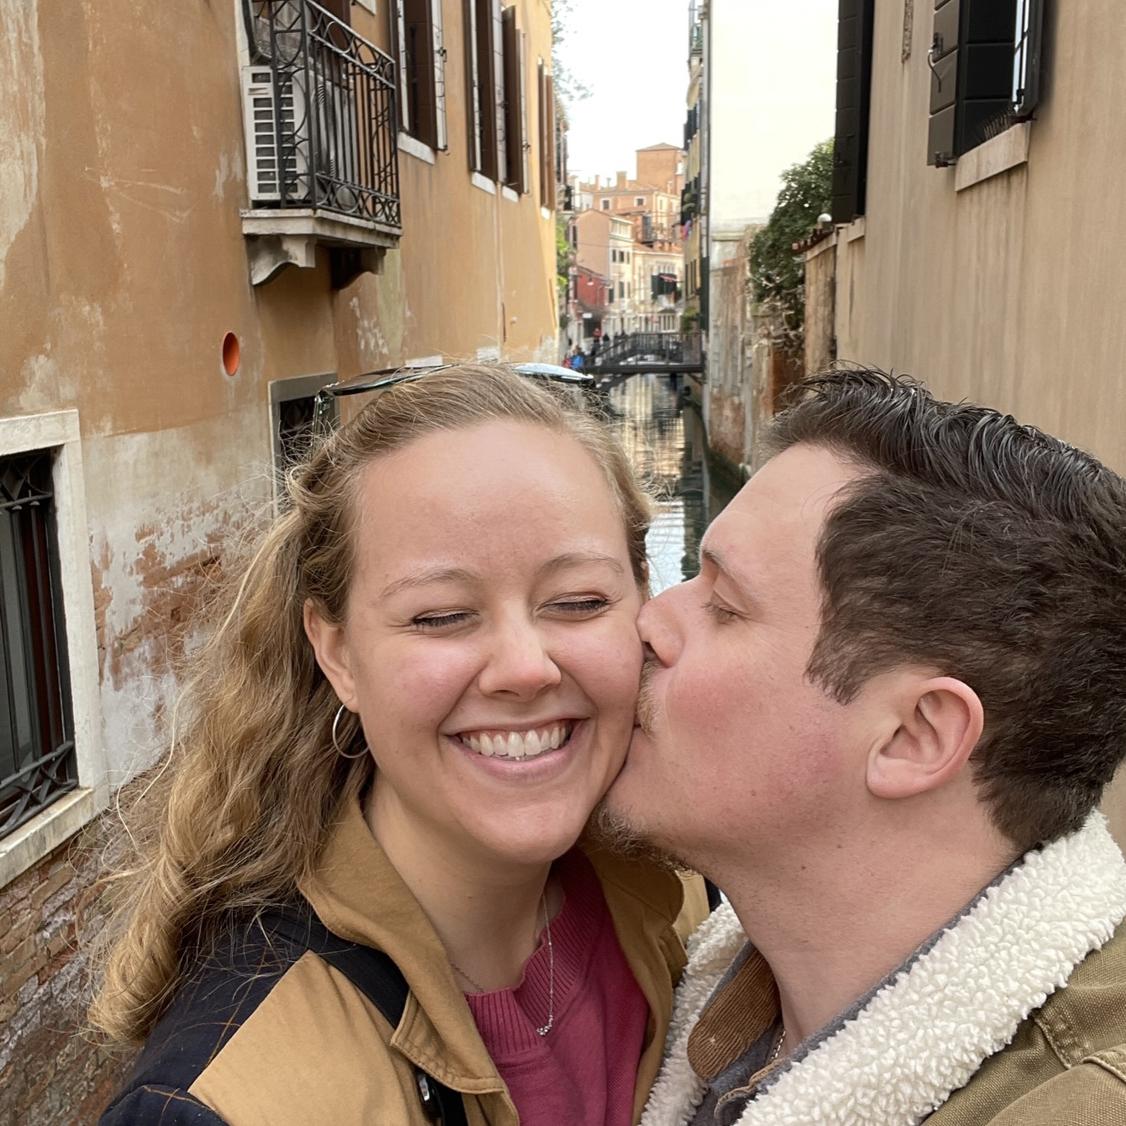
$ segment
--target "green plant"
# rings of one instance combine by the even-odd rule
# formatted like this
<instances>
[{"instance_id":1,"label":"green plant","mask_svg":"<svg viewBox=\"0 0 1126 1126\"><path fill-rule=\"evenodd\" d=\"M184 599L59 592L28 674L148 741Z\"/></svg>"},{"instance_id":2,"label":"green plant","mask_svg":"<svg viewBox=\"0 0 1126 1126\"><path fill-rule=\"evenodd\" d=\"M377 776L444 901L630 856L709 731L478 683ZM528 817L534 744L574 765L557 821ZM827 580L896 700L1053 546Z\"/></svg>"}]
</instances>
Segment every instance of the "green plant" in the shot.
<instances>
[{"instance_id":1,"label":"green plant","mask_svg":"<svg viewBox=\"0 0 1126 1126\"><path fill-rule=\"evenodd\" d=\"M804 264L792 246L808 236L817 225L818 217L830 209L834 141L828 140L817 145L806 160L790 167L782 175L783 184L768 222L754 237L750 250L750 273L755 299L760 302L773 302L782 309L787 328L800 330L804 315Z\"/></svg>"}]
</instances>

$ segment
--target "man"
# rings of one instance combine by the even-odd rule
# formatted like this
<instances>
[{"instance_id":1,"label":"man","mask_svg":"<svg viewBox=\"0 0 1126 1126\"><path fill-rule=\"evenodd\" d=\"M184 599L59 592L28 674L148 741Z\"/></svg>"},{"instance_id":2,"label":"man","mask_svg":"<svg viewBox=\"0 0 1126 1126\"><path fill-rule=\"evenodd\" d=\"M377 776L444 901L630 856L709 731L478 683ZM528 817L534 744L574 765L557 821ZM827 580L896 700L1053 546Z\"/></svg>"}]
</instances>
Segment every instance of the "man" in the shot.
<instances>
[{"instance_id":1,"label":"man","mask_svg":"<svg viewBox=\"0 0 1126 1126\"><path fill-rule=\"evenodd\" d=\"M607 800L606 819L711 878L730 899L699 930L678 999L666 1062L643 1119L646 1124L928 1124L935 1126L1126 1123L1126 866L1095 807L1126 749L1126 483L1091 457L990 409L936 402L917 383L856 370L814 379L771 429L766 463L706 532L699 576L647 603L639 622L651 659L629 758Z\"/></svg>"}]
</instances>

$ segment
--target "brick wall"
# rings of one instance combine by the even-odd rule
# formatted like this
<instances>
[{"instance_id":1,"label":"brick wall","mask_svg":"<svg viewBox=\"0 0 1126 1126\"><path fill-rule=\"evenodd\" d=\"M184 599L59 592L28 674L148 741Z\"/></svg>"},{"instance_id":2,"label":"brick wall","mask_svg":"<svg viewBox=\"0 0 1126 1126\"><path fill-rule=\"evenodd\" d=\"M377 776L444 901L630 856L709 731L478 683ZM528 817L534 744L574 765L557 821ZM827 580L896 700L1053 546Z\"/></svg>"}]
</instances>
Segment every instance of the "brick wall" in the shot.
<instances>
[{"instance_id":1,"label":"brick wall","mask_svg":"<svg viewBox=\"0 0 1126 1126\"><path fill-rule=\"evenodd\" d=\"M100 858L101 825L97 822L0 891L0 1126L66 1126L93 1123L111 1096L129 1060L99 1045L85 1027L88 944L103 920L92 901L91 888Z\"/></svg>"}]
</instances>

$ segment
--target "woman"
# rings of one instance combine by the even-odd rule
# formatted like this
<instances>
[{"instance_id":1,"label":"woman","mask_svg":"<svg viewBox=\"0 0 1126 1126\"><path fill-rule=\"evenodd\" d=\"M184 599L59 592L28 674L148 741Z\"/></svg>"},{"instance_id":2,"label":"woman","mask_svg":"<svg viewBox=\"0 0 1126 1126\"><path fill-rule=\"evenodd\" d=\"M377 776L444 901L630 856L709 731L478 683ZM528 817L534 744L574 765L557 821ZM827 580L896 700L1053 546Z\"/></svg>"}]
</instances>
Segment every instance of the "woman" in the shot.
<instances>
[{"instance_id":1,"label":"woman","mask_svg":"<svg viewBox=\"0 0 1126 1126\"><path fill-rule=\"evenodd\" d=\"M129 894L92 1017L111 1036L148 1040L132 1077L105 1113L104 1123L411 1124L429 1122L443 1096L447 1123L624 1125L637 1120L658 1065L683 951L673 928L684 894L675 875L577 843L589 814L618 771L630 739L641 656L633 622L644 595L647 506L621 451L601 425L561 393L497 368L448 368L390 388L315 452L291 480L291 508L272 526L198 666L170 759L168 794L145 859L125 880ZM406 982L396 1008L370 983L373 950L384 951Z\"/></svg>"}]
</instances>

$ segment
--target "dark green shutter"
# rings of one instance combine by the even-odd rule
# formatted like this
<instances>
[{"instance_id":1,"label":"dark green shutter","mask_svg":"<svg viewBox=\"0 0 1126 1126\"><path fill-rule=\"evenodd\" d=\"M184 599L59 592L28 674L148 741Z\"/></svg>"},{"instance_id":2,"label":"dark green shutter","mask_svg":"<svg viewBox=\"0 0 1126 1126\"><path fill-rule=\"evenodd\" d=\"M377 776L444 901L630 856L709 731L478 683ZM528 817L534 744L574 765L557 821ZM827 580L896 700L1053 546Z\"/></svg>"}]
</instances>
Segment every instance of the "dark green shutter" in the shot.
<instances>
[{"instance_id":1,"label":"dark green shutter","mask_svg":"<svg viewBox=\"0 0 1126 1126\"><path fill-rule=\"evenodd\" d=\"M874 9L874 0L839 0L835 141L831 211L834 222L845 223L865 213Z\"/></svg>"}]
</instances>

